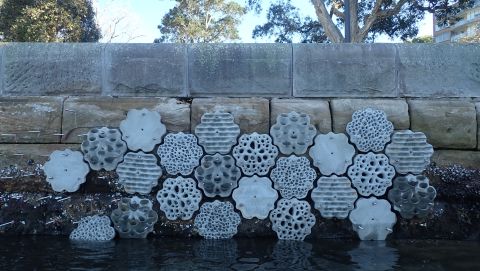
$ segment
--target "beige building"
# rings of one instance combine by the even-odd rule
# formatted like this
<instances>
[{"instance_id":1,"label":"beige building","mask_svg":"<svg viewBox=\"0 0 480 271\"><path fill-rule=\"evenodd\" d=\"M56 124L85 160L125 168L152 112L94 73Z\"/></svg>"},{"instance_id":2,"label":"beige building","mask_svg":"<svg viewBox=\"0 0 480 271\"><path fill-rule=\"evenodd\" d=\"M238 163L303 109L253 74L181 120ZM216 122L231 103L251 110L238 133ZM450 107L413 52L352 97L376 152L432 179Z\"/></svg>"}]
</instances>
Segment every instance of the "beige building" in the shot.
<instances>
[{"instance_id":1,"label":"beige building","mask_svg":"<svg viewBox=\"0 0 480 271\"><path fill-rule=\"evenodd\" d=\"M461 13L459 15L462 19L450 26L443 27L439 27L436 23L435 16L433 16L433 31L434 40L436 43L451 42L458 42L460 39L474 35L478 29L480 22L480 0L477 0L473 7L469 9L465 10Z\"/></svg>"}]
</instances>

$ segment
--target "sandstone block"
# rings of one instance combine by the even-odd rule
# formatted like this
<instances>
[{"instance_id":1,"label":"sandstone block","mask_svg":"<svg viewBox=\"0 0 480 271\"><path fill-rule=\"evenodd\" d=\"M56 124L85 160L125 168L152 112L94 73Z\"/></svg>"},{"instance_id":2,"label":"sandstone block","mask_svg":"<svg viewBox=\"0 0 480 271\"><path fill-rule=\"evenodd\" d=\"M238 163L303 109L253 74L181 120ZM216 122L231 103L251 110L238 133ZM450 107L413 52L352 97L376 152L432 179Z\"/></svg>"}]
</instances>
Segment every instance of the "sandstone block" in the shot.
<instances>
[{"instance_id":1,"label":"sandstone block","mask_svg":"<svg viewBox=\"0 0 480 271\"><path fill-rule=\"evenodd\" d=\"M80 145L76 144L0 144L0 168L2 169L7 168L13 166L19 169L28 168L33 166L36 164L44 164L48 160L51 153L56 150L63 150L68 148L72 150L80 150Z\"/></svg>"},{"instance_id":2,"label":"sandstone block","mask_svg":"<svg viewBox=\"0 0 480 271\"><path fill-rule=\"evenodd\" d=\"M480 169L480 151L444 150L436 150L433 154L431 161L438 166L446 166L459 165L465 168Z\"/></svg>"}]
</instances>

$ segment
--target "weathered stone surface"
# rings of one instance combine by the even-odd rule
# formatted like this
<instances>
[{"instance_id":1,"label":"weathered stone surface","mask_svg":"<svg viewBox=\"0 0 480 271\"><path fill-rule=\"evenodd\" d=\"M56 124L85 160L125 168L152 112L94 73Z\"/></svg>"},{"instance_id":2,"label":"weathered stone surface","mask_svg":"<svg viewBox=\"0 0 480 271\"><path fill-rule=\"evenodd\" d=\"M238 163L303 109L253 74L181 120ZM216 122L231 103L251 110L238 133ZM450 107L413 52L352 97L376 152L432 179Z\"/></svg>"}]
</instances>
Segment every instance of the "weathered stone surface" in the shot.
<instances>
[{"instance_id":1,"label":"weathered stone surface","mask_svg":"<svg viewBox=\"0 0 480 271\"><path fill-rule=\"evenodd\" d=\"M4 47L4 94L9 95L30 95L34 96L43 95L85 95L100 94L102 86L102 64L101 57L103 45L90 43L14 43Z\"/></svg>"},{"instance_id":2,"label":"weathered stone surface","mask_svg":"<svg viewBox=\"0 0 480 271\"><path fill-rule=\"evenodd\" d=\"M396 85L395 47L387 44L326 44L322 45L316 44L295 44L293 47L293 95L296 97L396 97L398 91Z\"/></svg>"},{"instance_id":3,"label":"weathered stone surface","mask_svg":"<svg viewBox=\"0 0 480 271\"><path fill-rule=\"evenodd\" d=\"M332 127L329 103L327 100L315 99L287 99L275 98L271 100L270 107L271 112L270 115L270 123L274 124L278 115L282 113L287 113L291 111L308 114L310 118L310 121L320 133L327 133L331 131Z\"/></svg>"},{"instance_id":4,"label":"weathered stone surface","mask_svg":"<svg viewBox=\"0 0 480 271\"><path fill-rule=\"evenodd\" d=\"M91 128L104 126L113 127L118 127L120 123L126 116L128 111L135 108L139 109L144 108L159 112L164 123L168 131L177 132L182 131L186 132L190 131L190 106L189 104L173 98L123 98L101 97L72 97L65 100L62 126L64 135L61 141L71 143L81 143L84 137L82 135L87 133Z\"/></svg>"},{"instance_id":5,"label":"weathered stone surface","mask_svg":"<svg viewBox=\"0 0 480 271\"><path fill-rule=\"evenodd\" d=\"M433 163L437 166L448 166L459 165L465 168L480 169L480 151L472 151L450 150L435 150L431 159L432 163Z\"/></svg>"},{"instance_id":6,"label":"weathered stone surface","mask_svg":"<svg viewBox=\"0 0 480 271\"><path fill-rule=\"evenodd\" d=\"M80 145L74 144L0 144L0 168L4 168L14 166L18 168L22 168L34 165L35 164L43 164L48 160L51 153L56 150L63 150L68 148L72 150L80 150Z\"/></svg>"},{"instance_id":7,"label":"weathered stone surface","mask_svg":"<svg viewBox=\"0 0 480 271\"><path fill-rule=\"evenodd\" d=\"M5 143L59 143L61 130L62 110L63 98L59 97L5 97L0 99L0 142Z\"/></svg>"},{"instance_id":8,"label":"weathered stone surface","mask_svg":"<svg viewBox=\"0 0 480 271\"><path fill-rule=\"evenodd\" d=\"M259 133L269 133L270 126L269 123L269 114L270 116L269 102L267 99L259 98L220 98L197 98L193 99L191 109L191 130L194 131L196 126L201 122L201 117L204 113L209 112L221 111L229 113L234 116L234 122L240 126L241 134L246 133L258 132Z\"/></svg>"},{"instance_id":9,"label":"weathered stone surface","mask_svg":"<svg viewBox=\"0 0 480 271\"><path fill-rule=\"evenodd\" d=\"M105 56L106 84L104 94L124 96L168 96L181 97L186 95L186 46L179 44L108 44L105 48Z\"/></svg>"},{"instance_id":10,"label":"weathered stone surface","mask_svg":"<svg viewBox=\"0 0 480 271\"><path fill-rule=\"evenodd\" d=\"M477 126L475 105L469 101L449 100L409 100L411 123L411 131L422 131L427 136L428 140L435 148L464 149L472 149L477 147Z\"/></svg>"},{"instance_id":11,"label":"weathered stone surface","mask_svg":"<svg viewBox=\"0 0 480 271\"><path fill-rule=\"evenodd\" d=\"M480 65L480 47L476 45L441 44L415 45L397 44L400 65L399 76L401 95L409 97L480 97Z\"/></svg>"},{"instance_id":12,"label":"weathered stone surface","mask_svg":"<svg viewBox=\"0 0 480 271\"><path fill-rule=\"evenodd\" d=\"M477 140L480 139L480 102L476 102L478 103L475 103L475 108L477 113L476 118L477 116ZM480 149L480 142L477 142L477 149Z\"/></svg>"},{"instance_id":13,"label":"weathered stone surface","mask_svg":"<svg viewBox=\"0 0 480 271\"><path fill-rule=\"evenodd\" d=\"M285 44L193 44L189 46L188 71L189 76L188 80L189 91L191 96L233 96L240 97L263 96L290 96L292 83L291 76L291 68L292 62L291 45Z\"/></svg>"},{"instance_id":14,"label":"weathered stone surface","mask_svg":"<svg viewBox=\"0 0 480 271\"><path fill-rule=\"evenodd\" d=\"M333 131L337 133L344 133L348 122L352 121L352 115L355 111L363 109L368 107L384 111L387 115L387 119L392 122L395 130L410 129L410 122L408 110L408 105L406 101L402 99L335 99L330 102L333 122Z\"/></svg>"}]
</instances>

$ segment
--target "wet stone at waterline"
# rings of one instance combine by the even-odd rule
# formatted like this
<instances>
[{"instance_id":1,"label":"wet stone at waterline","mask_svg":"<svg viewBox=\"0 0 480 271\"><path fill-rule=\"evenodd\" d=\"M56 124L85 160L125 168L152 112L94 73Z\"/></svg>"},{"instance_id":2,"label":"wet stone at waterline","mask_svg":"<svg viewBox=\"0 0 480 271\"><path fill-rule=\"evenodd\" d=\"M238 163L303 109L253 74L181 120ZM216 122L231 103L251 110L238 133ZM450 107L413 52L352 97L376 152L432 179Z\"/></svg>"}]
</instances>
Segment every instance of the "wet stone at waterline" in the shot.
<instances>
[{"instance_id":1,"label":"wet stone at waterline","mask_svg":"<svg viewBox=\"0 0 480 271\"><path fill-rule=\"evenodd\" d=\"M117 129L110 129L106 127L96 128L89 131L85 140L82 142L81 147L85 159L93 170L99 170L104 169L108 171L114 170L123 159L123 157L127 150L127 145L121 138L121 132Z\"/></svg>"},{"instance_id":2,"label":"wet stone at waterline","mask_svg":"<svg viewBox=\"0 0 480 271\"><path fill-rule=\"evenodd\" d=\"M393 227L396 222L396 216L391 210L391 205L387 200L379 199L373 197L368 198L361 198L356 201L354 210L350 213L349 218L352 223L353 229L358 235L361 240L385 240L389 233L393 232Z\"/></svg>"},{"instance_id":3,"label":"wet stone at waterline","mask_svg":"<svg viewBox=\"0 0 480 271\"><path fill-rule=\"evenodd\" d=\"M347 169L352 163L352 159L355 153L355 149L348 141L346 134L335 134L331 132L327 134L319 134L315 139L314 146L310 148L309 153L310 157L313 159L313 163L320 171L324 175L328 175L335 174L339 175L345 173Z\"/></svg>"},{"instance_id":4,"label":"wet stone at waterline","mask_svg":"<svg viewBox=\"0 0 480 271\"><path fill-rule=\"evenodd\" d=\"M229 155L222 155L218 153L214 155L205 155L202 159L199 167L196 168L195 173L195 177L198 182L198 186L202 189L207 197L213 197L217 196L224 197L229 197L233 189L237 187L238 180L241 176L240 168L235 165L235 161L233 157Z\"/></svg>"},{"instance_id":5,"label":"wet stone at waterline","mask_svg":"<svg viewBox=\"0 0 480 271\"><path fill-rule=\"evenodd\" d=\"M71 240L78 241L107 241L112 240L115 236L115 229L111 225L111 221L109 217L105 216L93 215L95 216L91 216L83 217L79 223L77 228L72 231L69 237Z\"/></svg>"},{"instance_id":6,"label":"wet stone at waterline","mask_svg":"<svg viewBox=\"0 0 480 271\"><path fill-rule=\"evenodd\" d=\"M173 175L179 174L183 175L187 175L191 174L194 168L198 166L203 153L202 148L197 143L197 139L194 135L181 133L170 133L165 136L163 144L160 145L157 151L160 158L160 164L165 167L168 174Z\"/></svg>"},{"instance_id":7,"label":"wet stone at waterline","mask_svg":"<svg viewBox=\"0 0 480 271\"><path fill-rule=\"evenodd\" d=\"M306 197L308 193L313 187L313 183L317 176L315 170L310 167L310 163L308 159L304 157L299 157L291 154L289 157L283 157L279 158L276 165L271 172L271 178L274 183L274 187L278 190L283 198L289 199L294 198L301 199Z\"/></svg>"},{"instance_id":8,"label":"wet stone at waterline","mask_svg":"<svg viewBox=\"0 0 480 271\"><path fill-rule=\"evenodd\" d=\"M225 239L232 238L237 232L237 228L241 221L240 217L234 210L233 205L229 202L223 202L216 200L213 202L207 202L202 205L200 209L200 213L195 217L194 225L200 235L207 239Z\"/></svg>"},{"instance_id":9,"label":"wet stone at waterline","mask_svg":"<svg viewBox=\"0 0 480 271\"><path fill-rule=\"evenodd\" d=\"M218 111L211 113L205 113L201 118L201 123L195 127L195 134L199 139L199 143L204 149L206 153L211 154L219 153L221 154L225 154L229 153L233 145L237 144L237 138L240 133L240 129L238 125L234 123L234 117L229 113Z\"/></svg>"},{"instance_id":10,"label":"wet stone at waterline","mask_svg":"<svg viewBox=\"0 0 480 271\"><path fill-rule=\"evenodd\" d=\"M385 194L387 188L392 185L392 178L394 177L395 173L394 167L390 165L387 157L383 154L377 154L370 152L366 154L358 154L354 159L354 163L348 170L348 175L360 195L365 196L375 195L376 196L380 196Z\"/></svg>"},{"instance_id":11,"label":"wet stone at waterline","mask_svg":"<svg viewBox=\"0 0 480 271\"><path fill-rule=\"evenodd\" d=\"M69 192L73 192L77 191L82 183L85 183L87 175L89 171L88 163L87 165L83 160L83 154L78 151L73 151L69 149L66 149L62 151L54 151L50 156L48 161L44 164L43 169L46 176L46 181L50 183L54 191L59 192L65 191Z\"/></svg>"},{"instance_id":12,"label":"wet stone at waterline","mask_svg":"<svg viewBox=\"0 0 480 271\"><path fill-rule=\"evenodd\" d=\"M116 230L119 234L121 238L145 238L149 233L153 231L153 225L158 221L158 216L156 212L152 210L152 202L147 199L141 199L135 196L131 198L122 198L118 204L118 208L114 210L110 216Z\"/></svg>"},{"instance_id":13,"label":"wet stone at waterline","mask_svg":"<svg viewBox=\"0 0 480 271\"><path fill-rule=\"evenodd\" d=\"M193 213L199 209L199 204L202 198L201 192L196 188L196 184L194 180L190 178L184 178L180 176L179 177L166 179L163 183L163 188L159 190L156 197L160 205L160 209L165 213L167 219L172 220L180 219L185 220L192 219Z\"/></svg>"},{"instance_id":14,"label":"wet stone at waterline","mask_svg":"<svg viewBox=\"0 0 480 271\"><path fill-rule=\"evenodd\" d=\"M266 175L271 167L275 164L275 160L278 154L278 150L276 146L273 145L271 137L267 134L259 134L255 132L251 134L245 134L240 137L238 145L233 148L233 156L235 157L237 165L240 167L245 175L251 176L255 174L260 175Z\"/></svg>"},{"instance_id":15,"label":"wet stone at waterline","mask_svg":"<svg viewBox=\"0 0 480 271\"><path fill-rule=\"evenodd\" d=\"M436 196L436 191L433 187L429 185L429 181L427 177L421 175L417 176L409 174L410 175L396 177L393 182L393 188L389 191L388 196L389 201L393 204L394 210L398 211L403 218L410 219L416 216L420 218L425 217L432 211L434 204L434 200Z\"/></svg>"},{"instance_id":16,"label":"wet stone at waterline","mask_svg":"<svg viewBox=\"0 0 480 271\"><path fill-rule=\"evenodd\" d=\"M310 124L310 118L307 114L294 112L280 114L277 118L277 122L271 127L270 132L273 139L274 143L279 149L281 153L288 155L293 153L297 155L304 154L312 143L317 131L314 125Z\"/></svg>"},{"instance_id":17,"label":"wet stone at waterline","mask_svg":"<svg viewBox=\"0 0 480 271\"><path fill-rule=\"evenodd\" d=\"M126 142L129 149L133 151L141 150L145 152L149 152L153 150L155 146L160 143L163 136L166 132L166 127L161 121L161 117L159 113L154 111L150 111L146 109L136 110L138 109L133 109L128 111L126 119L121 122L119 127L122 133L122 139Z\"/></svg>"},{"instance_id":18,"label":"wet stone at waterline","mask_svg":"<svg viewBox=\"0 0 480 271\"><path fill-rule=\"evenodd\" d=\"M147 154L141 151L136 153L130 152L125 155L123 162L119 164L116 171L119 177L118 183L122 185L127 193L134 194L134 193L147 194L151 192L152 188L158 185L158 179L162 176L162 171L161 167L157 165L157 159L155 155L151 154Z\"/></svg>"},{"instance_id":19,"label":"wet stone at waterline","mask_svg":"<svg viewBox=\"0 0 480 271\"><path fill-rule=\"evenodd\" d=\"M317 187L312 190L311 197L315 204L315 208L319 210L322 216L326 218L332 218L345 219L354 207L354 203L358 197L356 190L352 188L350 180L346 177L339 177L335 175L328 177L321 177L317 182Z\"/></svg>"},{"instance_id":20,"label":"wet stone at waterline","mask_svg":"<svg viewBox=\"0 0 480 271\"><path fill-rule=\"evenodd\" d=\"M311 207L307 201L294 199L281 199L277 202L277 206L270 214L270 220L272 223L272 229L276 232L279 239L284 240L304 240L306 236L311 233L311 229L316 222L315 217L311 212Z\"/></svg>"},{"instance_id":21,"label":"wet stone at waterline","mask_svg":"<svg viewBox=\"0 0 480 271\"><path fill-rule=\"evenodd\" d=\"M275 202L278 198L278 194L276 190L272 188L272 182L266 177L260 177L255 175L251 177L242 177L239 182L239 187L233 191L232 197L236 204L236 208L241 211L243 217L247 219L251 219L255 217L261 219L267 218L269 213L274 207Z\"/></svg>"},{"instance_id":22,"label":"wet stone at waterline","mask_svg":"<svg viewBox=\"0 0 480 271\"><path fill-rule=\"evenodd\" d=\"M355 111L352 116L352 121L347 124L346 130L350 137L350 141L355 144L359 151L366 152L370 151L379 152L383 150L386 143L390 142L390 137L393 131L393 124L387 120L387 116L383 111L370 108L366 108L366 109Z\"/></svg>"}]
</instances>

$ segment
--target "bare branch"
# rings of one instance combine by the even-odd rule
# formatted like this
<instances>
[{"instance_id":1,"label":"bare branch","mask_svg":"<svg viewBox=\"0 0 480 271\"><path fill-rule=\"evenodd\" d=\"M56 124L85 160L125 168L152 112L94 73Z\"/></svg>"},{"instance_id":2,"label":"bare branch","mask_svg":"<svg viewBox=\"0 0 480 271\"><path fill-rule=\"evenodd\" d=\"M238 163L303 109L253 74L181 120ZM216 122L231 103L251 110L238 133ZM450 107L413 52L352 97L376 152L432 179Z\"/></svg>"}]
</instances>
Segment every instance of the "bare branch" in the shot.
<instances>
[{"instance_id":1,"label":"bare branch","mask_svg":"<svg viewBox=\"0 0 480 271\"><path fill-rule=\"evenodd\" d=\"M340 43L344 40L343 36L338 28L334 23L327 10L325 4L322 0L311 0L311 1L314 6L316 13L317 17L323 28L328 38L333 42Z\"/></svg>"}]
</instances>

